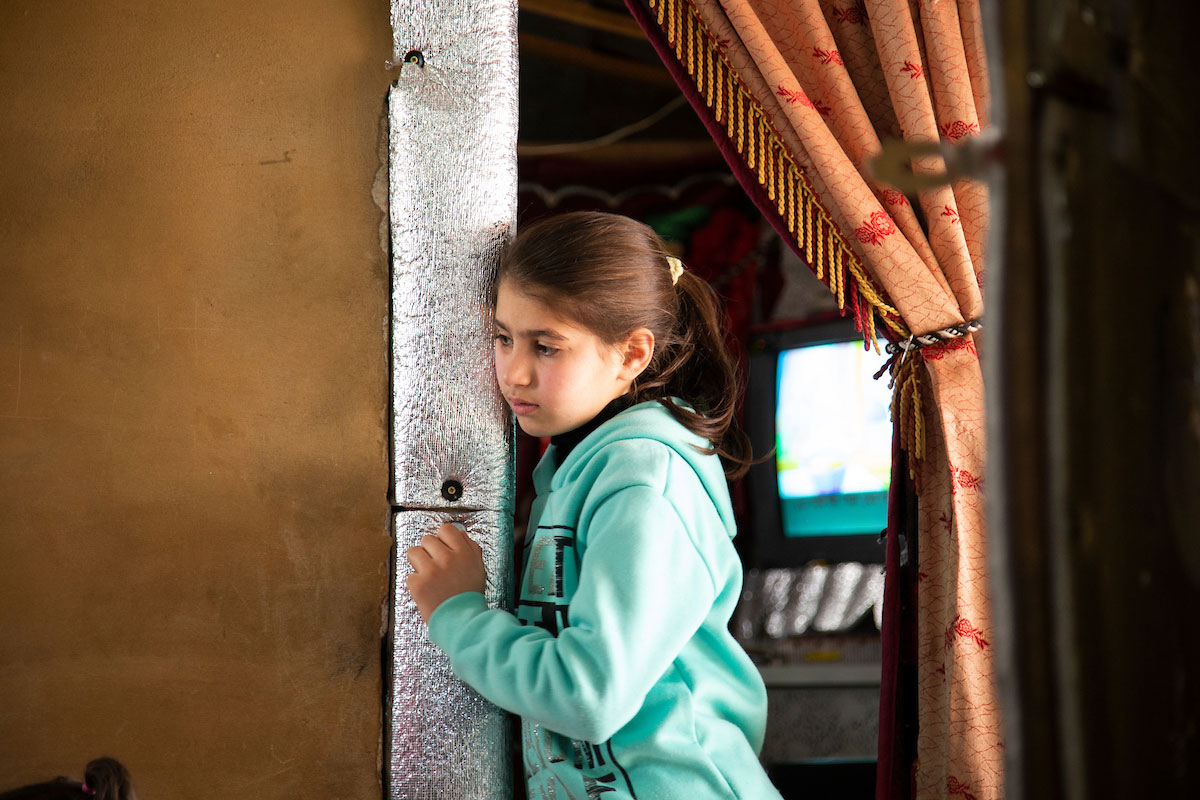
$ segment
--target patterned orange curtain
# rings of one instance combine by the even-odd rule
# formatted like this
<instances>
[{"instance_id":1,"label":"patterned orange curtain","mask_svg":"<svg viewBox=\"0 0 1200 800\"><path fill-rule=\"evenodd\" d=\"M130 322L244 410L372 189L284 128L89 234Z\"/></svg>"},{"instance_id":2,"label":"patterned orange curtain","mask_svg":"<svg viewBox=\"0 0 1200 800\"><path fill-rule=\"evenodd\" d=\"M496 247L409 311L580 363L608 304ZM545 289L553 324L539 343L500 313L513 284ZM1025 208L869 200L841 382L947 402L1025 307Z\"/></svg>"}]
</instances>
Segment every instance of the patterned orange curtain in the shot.
<instances>
[{"instance_id":1,"label":"patterned orange curtain","mask_svg":"<svg viewBox=\"0 0 1200 800\"><path fill-rule=\"evenodd\" d=\"M889 139L913 144L954 143L979 133L988 123L988 85L978 0L627 0L627 5L721 148L735 174L766 216L856 320L872 344L877 327L891 343L894 423L918 497L915 620L900 620L916 628L918 734L910 784L899 788L881 773L878 797L993 799L1003 797L1001 729L994 680L983 489L985 455L983 381L974 336L981 315L988 200L984 185L964 178L907 194L873 177L870 165ZM895 755L888 725L897 676L884 673L881 709L881 766ZM944 174L943 155L927 147L909 161L914 176ZM886 596L896 605L895 569L890 569ZM889 561L896 563L896 530L889 532ZM901 491L907 476L893 475L893 491Z\"/></svg>"}]
</instances>

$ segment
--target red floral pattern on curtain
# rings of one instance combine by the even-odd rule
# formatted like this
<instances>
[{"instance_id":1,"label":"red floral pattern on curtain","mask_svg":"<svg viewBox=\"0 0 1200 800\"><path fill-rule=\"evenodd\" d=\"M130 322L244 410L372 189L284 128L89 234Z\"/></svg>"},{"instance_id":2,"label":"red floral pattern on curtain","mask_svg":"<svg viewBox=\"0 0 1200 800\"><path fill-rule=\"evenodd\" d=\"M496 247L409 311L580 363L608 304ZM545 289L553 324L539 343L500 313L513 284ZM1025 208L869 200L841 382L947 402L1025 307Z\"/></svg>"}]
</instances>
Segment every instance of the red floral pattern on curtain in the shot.
<instances>
[{"instance_id":1,"label":"red floral pattern on curtain","mask_svg":"<svg viewBox=\"0 0 1200 800\"><path fill-rule=\"evenodd\" d=\"M626 0L759 209L870 335L879 319L889 339L905 339L982 317L988 204L986 187L967 178L909 195L874 178L869 165L886 140L958 143L988 126L988 90L978 0ZM982 372L971 333L961 339L923 348L893 362L897 393L892 413L918 490L917 713L919 724L912 787L917 798L969 797L990 800L1003 797L1002 743L994 680L983 499L985 451ZM912 157L913 173L932 177L945 171L941 155ZM888 782L881 779L879 796L890 796Z\"/></svg>"}]
</instances>

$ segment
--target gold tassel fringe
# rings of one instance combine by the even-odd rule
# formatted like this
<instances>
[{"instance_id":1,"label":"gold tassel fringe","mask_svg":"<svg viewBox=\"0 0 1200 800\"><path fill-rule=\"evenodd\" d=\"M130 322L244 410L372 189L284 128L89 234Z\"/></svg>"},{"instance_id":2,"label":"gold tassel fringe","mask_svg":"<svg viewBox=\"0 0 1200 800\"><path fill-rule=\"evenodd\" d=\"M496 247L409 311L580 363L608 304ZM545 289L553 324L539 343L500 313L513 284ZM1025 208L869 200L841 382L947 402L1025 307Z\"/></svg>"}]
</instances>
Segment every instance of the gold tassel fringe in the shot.
<instances>
[{"instance_id":1,"label":"gold tassel fringe","mask_svg":"<svg viewBox=\"0 0 1200 800\"><path fill-rule=\"evenodd\" d=\"M859 321L869 345L879 352L875 329L876 316L901 340L910 336L898 311L887 302L867 274L855 251L850 247L834 224L758 102L743 84L695 8L686 0L648 0L648 5L680 64L687 70L697 93L713 112L715 120L724 126L727 135L774 205L819 279L827 286L845 312L849 281L858 296ZM914 402L921 403L917 392Z\"/></svg>"},{"instance_id":2,"label":"gold tassel fringe","mask_svg":"<svg viewBox=\"0 0 1200 800\"><path fill-rule=\"evenodd\" d=\"M894 390L891 408L893 424L898 427L902 447L909 455L909 474L914 483L918 481L917 463L925 458L926 440L922 385L923 359L919 353L910 353L907 358L902 354L894 359L890 387Z\"/></svg>"}]
</instances>

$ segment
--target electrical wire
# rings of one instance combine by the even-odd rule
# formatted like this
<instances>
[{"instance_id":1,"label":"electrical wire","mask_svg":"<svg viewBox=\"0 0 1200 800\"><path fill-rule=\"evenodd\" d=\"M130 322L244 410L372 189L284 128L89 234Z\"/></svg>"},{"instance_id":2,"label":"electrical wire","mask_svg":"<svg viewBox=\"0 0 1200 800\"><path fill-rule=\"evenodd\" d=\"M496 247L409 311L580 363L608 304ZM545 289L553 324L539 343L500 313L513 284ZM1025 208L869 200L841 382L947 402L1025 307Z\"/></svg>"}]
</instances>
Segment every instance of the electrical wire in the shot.
<instances>
[{"instance_id":1,"label":"electrical wire","mask_svg":"<svg viewBox=\"0 0 1200 800\"><path fill-rule=\"evenodd\" d=\"M641 120L630 124L597 138L580 142L542 145L519 145L519 155L544 155L570 153L597 148L618 142L652 126L666 117L683 105L686 100L685 96L679 95L655 112Z\"/></svg>"}]
</instances>

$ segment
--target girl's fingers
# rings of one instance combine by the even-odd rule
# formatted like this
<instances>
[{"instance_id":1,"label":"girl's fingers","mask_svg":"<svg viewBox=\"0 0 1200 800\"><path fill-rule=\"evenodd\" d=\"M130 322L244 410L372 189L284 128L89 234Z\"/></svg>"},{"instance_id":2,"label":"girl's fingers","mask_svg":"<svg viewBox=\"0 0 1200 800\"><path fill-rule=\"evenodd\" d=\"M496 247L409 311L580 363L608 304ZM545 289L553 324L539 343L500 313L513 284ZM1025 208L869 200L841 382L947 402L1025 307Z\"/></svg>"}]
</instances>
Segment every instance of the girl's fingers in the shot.
<instances>
[{"instance_id":1,"label":"girl's fingers","mask_svg":"<svg viewBox=\"0 0 1200 800\"><path fill-rule=\"evenodd\" d=\"M451 557L452 553L467 550L481 551L478 545L455 523L447 523L440 526L436 534L423 535L419 546L410 548L407 552L409 563L418 570L435 562L441 562Z\"/></svg>"},{"instance_id":2,"label":"girl's fingers","mask_svg":"<svg viewBox=\"0 0 1200 800\"><path fill-rule=\"evenodd\" d=\"M438 537L446 546L455 551L473 552L482 556L482 548L456 523L445 523L438 529Z\"/></svg>"},{"instance_id":3,"label":"girl's fingers","mask_svg":"<svg viewBox=\"0 0 1200 800\"><path fill-rule=\"evenodd\" d=\"M450 550L449 543L445 541L437 534L427 534L421 538L421 546L429 555L433 560L439 560L446 556Z\"/></svg>"},{"instance_id":4,"label":"girl's fingers","mask_svg":"<svg viewBox=\"0 0 1200 800\"><path fill-rule=\"evenodd\" d=\"M409 548L406 555L408 561L415 571L420 572L423 567L427 567L431 561L430 554L422 547L418 546Z\"/></svg>"},{"instance_id":5,"label":"girl's fingers","mask_svg":"<svg viewBox=\"0 0 1200 800\"><path fill-rule=\"evenodd\" d=\"M465 542L471 541L459 523L444 523L438 528L437 537L449 547L452 549L457 549Z\"/></svg>"}]
</instances>

